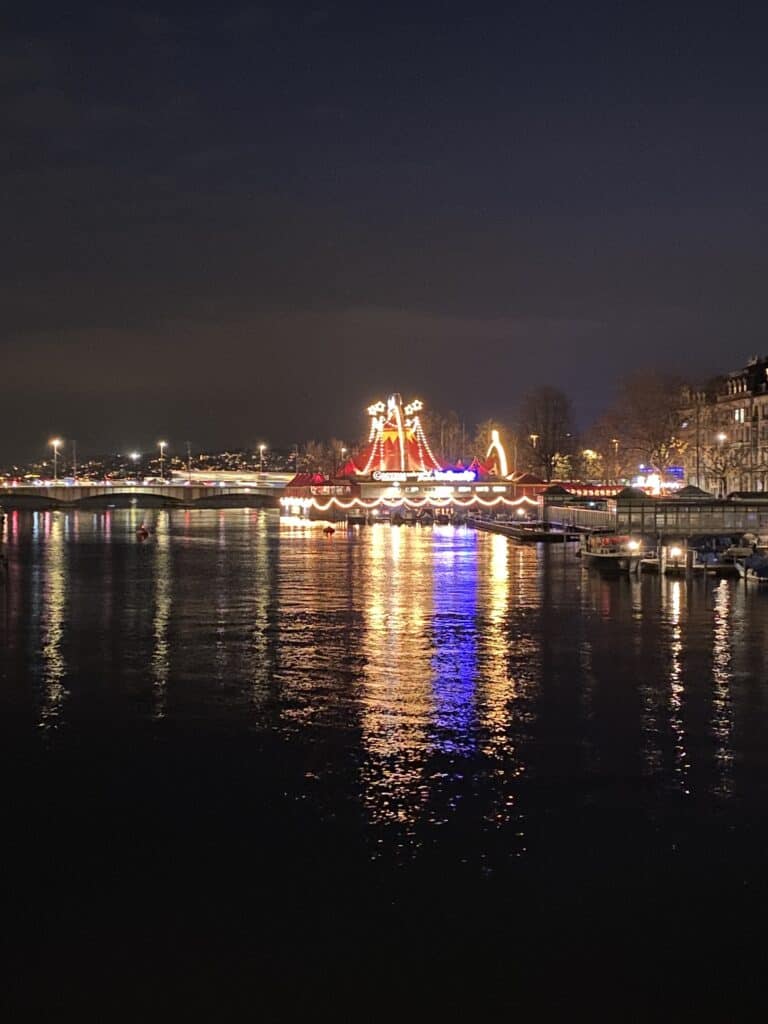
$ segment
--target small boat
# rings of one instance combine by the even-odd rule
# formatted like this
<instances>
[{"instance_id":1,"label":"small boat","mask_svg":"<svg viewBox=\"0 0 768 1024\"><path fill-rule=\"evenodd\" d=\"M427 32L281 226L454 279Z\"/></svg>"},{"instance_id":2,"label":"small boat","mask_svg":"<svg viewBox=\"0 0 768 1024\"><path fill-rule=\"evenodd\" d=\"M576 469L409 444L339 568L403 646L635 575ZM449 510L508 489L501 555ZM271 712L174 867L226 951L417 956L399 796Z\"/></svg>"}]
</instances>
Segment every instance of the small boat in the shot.
<instances>
[{"instance_id":1,"label":"small boat","mask_svg":"<svg viewBox=\"0 0 768 1024\"><path fill-rule=\"evenodd\" d=\"M737 559L735 562L740 578L746 581L763 585L768 584L768 557L764 554L753 553L744 558Z\"/></svg>"},{"instance_id":2,"label":"small boat","mask_svg":"<svg viewBox=\"0 0 768 1024\"><path fill-rule=\"evenodd\" d=\"M585 564L600 571L638 573L643 555L641 542L628 536L604 532L595 532L581 537L579 552Z\"/></svg>"},{"instance_id":3,"label":"small boat","mask_svg":"<svg viewBox=\"0 0 768 1024\"><path fill-rule=\"evenodd\" d=\"M336 532L334 527L328 524L322 531L325 536L330 537Z\"/></svg>"},{"instance_id":4,"label":"small boat","mask_svg":"<svg viewBox=\"0 0 768 1024\"><path fill-rule=\"evenodd\" d=\"M136 538L141 542L145 541L149 536L149 531L143 523L136 530Z\"/></svg>"}]
</instances>

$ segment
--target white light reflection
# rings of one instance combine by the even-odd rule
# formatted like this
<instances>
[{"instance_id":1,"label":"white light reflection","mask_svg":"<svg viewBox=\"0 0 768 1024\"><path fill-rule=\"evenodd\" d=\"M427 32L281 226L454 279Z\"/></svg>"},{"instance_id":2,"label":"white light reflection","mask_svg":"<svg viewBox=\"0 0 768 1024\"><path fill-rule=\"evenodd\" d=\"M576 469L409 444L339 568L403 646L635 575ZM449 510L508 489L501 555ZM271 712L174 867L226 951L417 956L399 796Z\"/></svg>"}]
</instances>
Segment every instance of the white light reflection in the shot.
<instances>
[{"instance_id":1,"label":"white light reflection","mask_svg":"<svg viewBox=\"0 0 768 1024\"><path fill-rule=\"evenodd\" d=\"M254 706L261 706L266 700L269 690L269 681L274 665L275 632L270 630L270 609L277 583L271 577L266 517L264 511L246 510L250 583L249 602L249 641L247 655L250 667L251 695Z\"/></svg>"},{"instance_id":2,"label":"white light reflection","mask_svg":"<svg viewBox=\"0 0 768 1024\"><path fill-rule=\"evenodd\" d=\"M689 765L683 717L684 706L684 688L682 676L682 653L683 649L681 620L683 585L681 580L664 580L662 582L665 604L667 608L670 631L668 646L670 659L669 678L669 692L670 726L673 735L674 751L674 771L678 775L680 788L685 795L690 795Z\"/></svg>"},{"instance_id":3,"label":"white light reflection","mask_svg":"<svg viewBox=\"0 0 768 1024\"><path fill-rule=\"evenodd\" d=\"M490 546L490 557L485 576L489 583L487 628L482 638L483 658L483 723L488 734L483 746L483 753L489 756L499 755L506 747L510 715L510 702L514 695L514 681L509 678L507 661L508 653L508 639L506 631L509 602L510 571L509 566L509 541L504 535L492 534L485 540Z\"/></svg>"},{"instance_id":4,"label":"white light reflection","mask_svg":"<svg viewBox=\"0 0 768 1024\"><path fill-rule=\"evenodd\" d=\"M42 665L42 697L39 724L46 733L59 727L63 719L63 711L68 692L64 685L66 667L62 648L63 644L68 584L63 514L48 512L43 514L43 555L40 620Z\"/></svg>"},{"instance_id":5,"label":"white light reflection","mask_svg":"<svg viewBox=\"0 0 768 1024\"><path fill-rule=\"evenodd\" d=\"M217 517L217 549L215 593L216 616L215 631L214 658L216 669L216 678L219 683L225 682L227 675L228 643L227 643L230 591L227 575L228 563L227 557L226 514L224 509L219 509Z\"/></svg>"},{"instance_id":6,"label":"white light reflection","mask_svg":"<svg viewBox=\"0 0 768 1024\"><path fill-rule=\"evenodd\" d=\"M366 533L369 544L363 597L365 666L361 724L367 757L362 769L363 796L373 823L404 825L408 842L413 839L415 825L431 792L422 771L429 751L428 729L433 709L430 681L431 648L427 636L427 624L432 612L430 538L419 531L377 524ZM401 547L409 547L408 560L400 560Z\"/></svg>"},{"instance_id":7,"label":"white light reflection","mask_svg":"<svg viewBox=\"0 0 768 1024\"><path fill-rule=\"evenodd\" d=\"M733 766L733 752L731 748L732 726L732 711L730 689L732 678L732 591L726 580L722 580L715 591L713 642L713 678L714 690L713 697L712 730L715 740L715 759L719 777L717 792L722 796L730 796L733 786L732 770Z\"/></svg>"},{"instance_id":8,"label":"white light reflection","mask_svg":"<svg viewBox=\"0 0 768 1024\"><path fill-rule=\"evenodd\" d=\"M485 818L495 829L509 828L511 819L515 817L515 851L518 856L524 851L525 835L522 818L517 817L515 811L519 781L525 771L520 759L519 744L513 730L514 716L519 713L518 700L520 685L510 671L510 646L509 627L510 587L514 582L516 591L523 551L502 535L490 534L483 538L481 573L486 585L481 588L481 615L485 611L486 626L480 638L481 665L477 712L481 737L481 754L489 760L486 769L493 779L492 791L494 796ZM510 558L516 563L514 580L510 565Z\"/></svg>"},{"instance_id":9,"label":"white light reflection","mask_svg":"<svg viewBox=\"0 0 768 1024\"><path fill-rule=\"evenodd\" d=\"M153 635L154 645L152 659L153 687L152 699L153 715L154 719L161 719L165 717L167 705L167 689L169 670L169 652L168 629L171 612L172 598L172 577L170 543L170 523L168 513L159 516L155 524L156 543L155 548L154 581L154 604Z\"/></svg>"}]
</instances>

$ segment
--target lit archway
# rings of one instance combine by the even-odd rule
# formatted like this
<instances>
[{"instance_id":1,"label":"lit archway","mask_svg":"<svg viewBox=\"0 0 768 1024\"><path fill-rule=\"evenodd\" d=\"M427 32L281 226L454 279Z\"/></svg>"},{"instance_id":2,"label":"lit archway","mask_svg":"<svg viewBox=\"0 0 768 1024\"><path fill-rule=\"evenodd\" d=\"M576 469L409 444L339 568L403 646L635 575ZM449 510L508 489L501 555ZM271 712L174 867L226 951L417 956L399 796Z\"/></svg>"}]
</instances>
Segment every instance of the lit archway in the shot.
<instances>
[{"instance_id":1,"label":"lit archway","mask_svg":"<svg viewBox=\"0 0 768 1024\"><path fill-rule=\"evenodd\" d=\"M495 459L496 464L499 476L505 478L508 476L508 462L505 450L500 440L498 429L491 430L491 442L487 451L486 456L487 460Z\"/></svg>"}]
</instances>

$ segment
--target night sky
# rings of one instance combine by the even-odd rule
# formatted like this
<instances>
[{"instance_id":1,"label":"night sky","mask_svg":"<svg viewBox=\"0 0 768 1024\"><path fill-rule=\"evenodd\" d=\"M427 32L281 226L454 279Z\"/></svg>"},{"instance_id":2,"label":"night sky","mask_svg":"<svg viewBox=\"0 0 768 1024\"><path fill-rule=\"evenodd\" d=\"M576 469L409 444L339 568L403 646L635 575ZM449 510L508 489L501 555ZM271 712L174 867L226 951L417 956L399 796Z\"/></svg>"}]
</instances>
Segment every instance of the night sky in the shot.
<instances>
[{"instance_id":1,"label":"night sky","mask_svg":"<svg viewBox=\"0 0 768 1024\"><path fill-rule=\"evenodd\" d=\"M490 415L507 416L526 387L546 382L568 389L582 424L601 411L623 371L648 365L697 377L736 367L765 348L767 127L764 17L756 4L532 3L123 4L16 4L0 32L2 91L2 272L0 460L32 457L55 434L77 439L82 451L148 447L164 436L175 446L280 445L331 435L352 438L364 427L364 405L392 389L423 397L433 409L457 409L469 425Z\"/></svg>"}]
</instances>

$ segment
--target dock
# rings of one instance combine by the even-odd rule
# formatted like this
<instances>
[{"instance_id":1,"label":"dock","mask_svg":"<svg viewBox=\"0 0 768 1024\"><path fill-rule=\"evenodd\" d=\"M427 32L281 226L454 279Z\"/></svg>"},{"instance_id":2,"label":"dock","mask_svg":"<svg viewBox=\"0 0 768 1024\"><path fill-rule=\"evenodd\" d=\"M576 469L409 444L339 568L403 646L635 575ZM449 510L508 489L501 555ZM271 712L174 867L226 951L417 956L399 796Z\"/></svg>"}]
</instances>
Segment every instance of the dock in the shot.
<instances>
[{"instance_id":1,"label":"dock","mask_svg":"<svg viewBox=\"0 0 768 1024\"><path fill-rule=\"evenodd\" d=\"M571 529L567 530L544 523L524 523L508 522L472 517L468 517L467 524L470 528L503 535L522 543L561 543L565 541L577 541L581 535L579 531Z\"/></svg>"}]
</instances>

